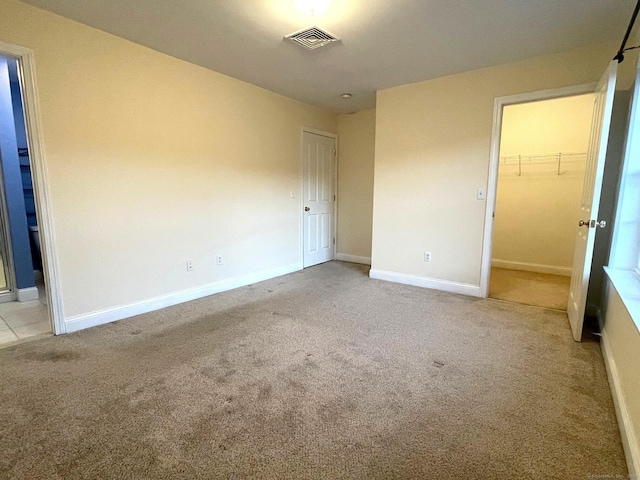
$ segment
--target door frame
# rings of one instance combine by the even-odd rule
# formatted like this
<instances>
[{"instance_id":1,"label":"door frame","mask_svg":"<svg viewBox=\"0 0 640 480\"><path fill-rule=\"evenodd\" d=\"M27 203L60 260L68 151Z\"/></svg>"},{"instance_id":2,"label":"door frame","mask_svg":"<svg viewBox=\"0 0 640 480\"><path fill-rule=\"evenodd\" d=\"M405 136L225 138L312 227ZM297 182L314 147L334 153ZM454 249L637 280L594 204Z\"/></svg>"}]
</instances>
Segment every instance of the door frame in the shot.
<instances>
[{"instance_id":1,"label":"door frame","mask_svg":"<svg viewBox=\"0 0 640 480\"><path fill-rule=\"evenodd\" d=\"M300 133L300 171L299 182L300 186L299 195L299 232L300 243L299 247L300 257L300 268L304 269L304 197L304 150L303 152L304 133L309 133L333 139L336 153L334 158L332 167L333 193L335 199L333 209L333 226L332 224L334 242L332 250L332 260L335 260L338 240L337 235L337 221L338 203L339 199L337 194L338 188L338 160L339 156L338 143L338 135L328 132L309 127L302 126Z\"/></svg>"},{"instance_id":2,"label":"door frame","mask_svg":"<svg viewBox=\"0 0 640 480\"><path fill-rule=\"evenodd\" d=\"M5 184L4 173L0 170L0 216L2 216L2 220L0 220L0 240L3 244L4 248L0 247L0 252L4 265L6 289L5 291L0 292L0 303L4 303L13 301L17 301L18 297L17 286L13 253L10 225L8 219L8 209L7 198L5 192Z\"/></svg>"},{"instance_id":3,"label":"door frame","mask_svg":"<svg viewBox=\"0 0 640 480\"><path fill-rule=\"evenodd\" d=\"M494 215L497 195L500 149L503 115L503 110L505 106L574 96L593 93L598 83L592 83L506 96L494 98L494 105L491 144L486 202L481 263L480 292L480 297L488 298L489 289L494 227Z\"/></svg>"},{"instance_id":4,"label":"door frame","mask_svg":"<svg viewBox=\"0 0 640 480\"><path fill-rule=\"evenodd\" d=\"M42 256L43 272L47 297L47 305L53 333L57 335L66 333L59 282L59 265L53 225L53 215L51 209L51 196L42 133L41 120L35 68L35 56L33 50L0 41L0 55L17 60L19 78L21 87L26 130L28 141L36 210L38 222Z\"/></svg>"}]
</instances>

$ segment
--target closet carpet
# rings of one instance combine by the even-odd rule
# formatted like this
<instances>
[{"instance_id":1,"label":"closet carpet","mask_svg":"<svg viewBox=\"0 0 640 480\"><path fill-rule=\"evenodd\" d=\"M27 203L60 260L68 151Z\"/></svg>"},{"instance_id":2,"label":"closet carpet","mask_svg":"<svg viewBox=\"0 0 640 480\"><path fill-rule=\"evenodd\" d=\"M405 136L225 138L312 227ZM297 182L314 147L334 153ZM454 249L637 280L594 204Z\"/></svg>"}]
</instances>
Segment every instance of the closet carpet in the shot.
<instances>
[{"instance_id":1,"label":"closet carpet","mask_svg":"<svg viewBox=\"0 0 640 480\"><path fill-rule=\"evenodd\" d=\"M491 271L489 293L490 298L566 311L568 302L571 277L556 275L514 270L492 267Z\"/></svg>"},{"instance_id":2,"label":"closet carpet","mask_svg":"<svg viewBox=\"0 0 640 480\"><path fill-rule=\"evenodd\" d=\"M581 479L628 474L599 345L595 341L573 342L565 313L544 309L461 296L369 279L365 266L332 262L279 278L65 336L46 338L0 350L0 478L33 479L127 478L172 479L254 478L273 479Z\"/></svg>"}]
</instances>

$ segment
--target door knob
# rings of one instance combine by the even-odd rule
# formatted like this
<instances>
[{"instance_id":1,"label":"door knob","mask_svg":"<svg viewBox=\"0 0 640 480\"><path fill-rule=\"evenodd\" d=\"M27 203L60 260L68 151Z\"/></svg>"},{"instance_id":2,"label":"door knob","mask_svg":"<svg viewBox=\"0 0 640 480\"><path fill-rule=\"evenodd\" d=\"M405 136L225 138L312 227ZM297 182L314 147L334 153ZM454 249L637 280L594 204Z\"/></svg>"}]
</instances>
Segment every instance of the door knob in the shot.
<instances>
[{"instance_id":1,"label":"door knob","mask_svg":"<svg viewBox=\"0 0 640 480\"><path fill-rule=\"evenodd\" d=\"M303 209L307 212L310 211L310 207L307 206Z\"/></svg>"},{"instance_id":2,"label":"door knob","mask_svg":"<svg viewBox=\"0 0 640 480\"><path fill-rule=\"evenodd\" d=\"M603 220L599 222L595 220L591 220L590 227L593 228L599 227L601 228L605 228L606 226L606 221Z\"/></svg>"},{"instance_id":3,"label":"door knob","mask_svg":"<svg viewBox=\"0 0 640 480\"><path fill-rule=\"evenodd\" d=\"M579 226L585 226L593 228L599 227L601 228L605 228L607 223L607 222L603 220L599 222L595 220L588 221L580 220L579 222Z\"/></svg>"}]
</instances>

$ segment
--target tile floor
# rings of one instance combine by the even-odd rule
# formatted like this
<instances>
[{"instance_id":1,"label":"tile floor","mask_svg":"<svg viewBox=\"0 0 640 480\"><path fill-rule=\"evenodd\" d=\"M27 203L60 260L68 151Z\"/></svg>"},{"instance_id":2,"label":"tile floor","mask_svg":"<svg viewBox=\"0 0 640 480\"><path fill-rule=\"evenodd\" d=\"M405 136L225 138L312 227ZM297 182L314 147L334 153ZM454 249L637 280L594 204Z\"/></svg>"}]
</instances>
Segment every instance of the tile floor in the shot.
<instances>
[{"instance_id":1,"label":"tile floor","mask_svg":"<svg viewBox=\"0 0 640 480\"><path fill-rule=\"evenodd\" d=\"M0 303L0 346L20 340L39 335L51 333L51 327L49 319L46 298L44 291L44 286L40 281L37 285L40 293L40 299L26 302L14 302Z\"/></svg>"}]
</instances>

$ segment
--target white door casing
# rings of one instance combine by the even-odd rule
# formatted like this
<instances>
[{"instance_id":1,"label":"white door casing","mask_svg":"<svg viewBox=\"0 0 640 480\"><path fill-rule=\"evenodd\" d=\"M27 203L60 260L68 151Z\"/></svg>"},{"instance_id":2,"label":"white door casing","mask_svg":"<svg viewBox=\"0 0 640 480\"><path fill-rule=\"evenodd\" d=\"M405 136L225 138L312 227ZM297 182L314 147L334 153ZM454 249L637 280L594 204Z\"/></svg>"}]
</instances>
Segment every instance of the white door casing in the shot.
<instances>
[{"instance_id":1,"label":"white door casing","mask_svg":"<svg viewBox=\"0 0 640 480\"><path fill-rule=\"evenodd\" d=\"M303 228L303 267L308 267L332 260L334 256L335 182L334 176L336 156L336 143L335 138L330 137L308 131L303 131L302 148L302 166L303 184L302 188Z\"/></svg>"},{"instance_id":2,"label":"white door casing","mask_svg":"<svg viewBox=\"0 0 640 480\"><path fill-rule=\"evenodd\" d=\"M559 88L500 97L496 97L494 101L494 110L490 161L485 212L485 224L483 242L479 296L484 298L488 296L490 278L494 223L494 215L497 193L501 137L503 110L506 106L573 96L592 93L596 87L596 83L592 83Z\"/></svg>"},{"instance_id":3,"label":"white door casing","mask_svg":"<svg viewBox=\"0 0 640 480\"><path fill-rule=\"evenodd\" d=\"M44 152L38 93L36 85L35 54L31 49L10 44L0 41L0 54L18 60L18 70L22 92L23 105L32 173L34 185L35 200L42 254L46 293L48 301L49 316L52 321L52 329L55 334L66 334L62 301L60 292L59 271L51 205L51 195L49 191L49 183Z\"/></svg>"},{"instance_id":4,"label":"white door casing","mask_svg":"<svg viewBox=\"0 0 640 480\"><path fill-rule=\"evenodd\" d=\"M574 340L581 341L586 304L586 300L595 240L596 230L599 227L607 228L604 222L598 222L598 214L613 105L617 68L617 61L612 61L595 90L594 110L586 164L581 206L581 218L576 220L576 240L569 297L567 310Z\"/></svg>"}]
</instances>

